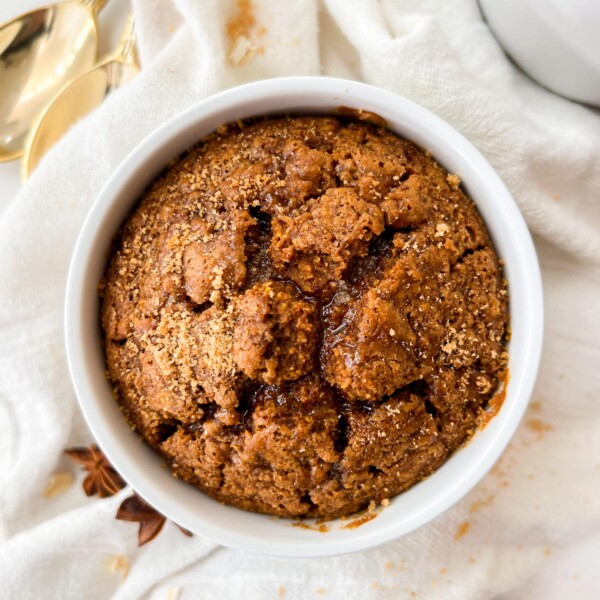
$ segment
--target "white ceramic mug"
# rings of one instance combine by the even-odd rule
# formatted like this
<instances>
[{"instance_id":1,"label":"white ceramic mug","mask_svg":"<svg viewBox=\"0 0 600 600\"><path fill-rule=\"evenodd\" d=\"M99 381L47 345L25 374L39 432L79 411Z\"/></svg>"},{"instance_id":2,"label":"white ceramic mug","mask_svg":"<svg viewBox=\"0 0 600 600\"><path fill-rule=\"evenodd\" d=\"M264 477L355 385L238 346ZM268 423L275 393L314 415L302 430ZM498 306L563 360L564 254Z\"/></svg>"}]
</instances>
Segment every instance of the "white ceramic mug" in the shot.
<instances>
[{"instance_id":1,"label":"white ceramic mug","mask_svg":"<svg viewBox=\"0 0 600 600\"><path fill-rule=\"evenodd\" d=\"M543 323L543 305L539 267L529 232L511 195L487 161L462 135L429 111L393 93L353 81L315 77L294 77L256 82L228 90L207 99L176 116L144 139L117 168L91 209L76 244L68 278L65 312L66 349L72 379L83 413L98 442L113 465L144 499L179 525L224 545L279 556L324 556L369 548L411 531L436 517L468 492L494 464L510 440L525 411L534 384L540 357ZM345 528L340 520L332 522L327 533L292 526L293 521L252 513L218 503L194 487L174 478L163 466L163 460L132 431L122 415L106 379L97 287L105 268L112 239L142 192L172 158L178 155L223 124L247 117L277 113L332 113L341 106L369 110L383 117L391 130L425 148L450 172L458 174L467 193L476 203L504 265L510 297L511 339L508 350L510 375L504 403L496 416L431 476L395 498L376 518L354 529Z\"/></svg>"},{"instance_id":2,"label":"white ceramic mug","mask_svg":"<svg viewBox=\"0 0 600 600\"><path fill-rule=\"evenodd\" d=\"M490 28L507 53L530 77L557 94L584 103L600 106L600 0L479 0L482 11Z\"/></svg>"}]
</instances>

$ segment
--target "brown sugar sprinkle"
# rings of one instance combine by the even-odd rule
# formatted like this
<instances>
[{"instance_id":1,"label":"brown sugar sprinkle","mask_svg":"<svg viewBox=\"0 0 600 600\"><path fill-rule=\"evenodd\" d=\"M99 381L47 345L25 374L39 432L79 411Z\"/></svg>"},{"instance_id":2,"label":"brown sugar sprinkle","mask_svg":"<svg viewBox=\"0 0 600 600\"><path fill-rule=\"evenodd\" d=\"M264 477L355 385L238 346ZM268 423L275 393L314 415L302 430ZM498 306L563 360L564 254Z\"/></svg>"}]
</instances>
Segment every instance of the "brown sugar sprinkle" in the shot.
<instances>
[{"instance_id":1,"label":"brown sugar sprinkle","mask_svg":"<svg viewBox=\"0 0 600 600\"><path fill-rule=\"evenodd\" d=\"M463 522L459 525L455 534L454 539L458 541L468 533L470 529L470 523L466 521L464 522Z\"/></svg>"},{"instance_id":2,"label":"brown sugar sprinkle","mask_svg":"<svg viewBox=\"0 0 600 600\"><path fill-rule=\"evenodd\" d=\"M197 362L197 357L186 350L196 343L193 334L193 313L187 310L173 311L163 309L160 313L160 321L151 338L148 334L142 334L141 341L146 343L146 352L151 354L156 361L171 390L176 393L184 393L190 387L193 394L200 386L195 376L195 369Z\"/></svg>"},{"instance_id":3,"label":"brown sugar sprinkle","mask_svg":"<svg viewBox=\"0 0 600 600\"><path fill-rule=\"evenodd\" d=\"M145 193L117 237L100 291L108 371L114 394L131 426L162 455L173 474L222 502L246 509L294 519L358 516L344 525L355 527L371 520L390 499L431 474L499 410L506 378L508 326L507 282L482 220L456 180L417 147L389 132L372 114L357 111L336 117L303 116L259 119L226 124L170 164ZM326 531L329 525L300 521L300 527ZM251 36L256 26L252 12L247 31ZM252 10L251 3L240 3L240 14Z\"/></svg>"},{"instance_id":4,"label":"brown sugar sprinkle","mask_svg":"<svg viewBox=\"0 0 600 600\"><path fill-rule=\"evenodd\" d=\"M494 502L496 497L495 494L486 494L472 503L469 508L469 513L473 514L478 512L484 508L490 505Z\"/></svg>"},{"instance_id":5,"label":"brown sugar sprinkle","mask_svg":"<svg viewBox=\"0 0 600 600\"><path fill-rule=\"evenodd\" d=\"M553 427L549 424L545 422L540 419L530 419L526 421L526 426L531 430L537 433L542 433L553 430Z\"/></svg>"},{"instance_id":6,"label":"brown sugar sprinkle","mask_svg":"<svg viewBox=\"0 0 600 600\"><path fill-rule=\"evenodd\" d=\"M390 504L390 500L386 498L379 503L380 509L376 502L372 500L363 514L359 514L341 526L340 529L355 529L372 520L380 514L382 508L387 508ZM341 521L347 521L343 516Z\"/></svg>"},{"instance_id":7,"label":"brown sugar sprinkle","mask_svg":"<svg viewBox=\"0 0 600 600\"><path fill-rule=\"evenodd\" d=\"M343 529L355 529L374 519L378 516L376 513L368 513L360 516L346 523L339 528Z\"/></svg>"},{"instance_id":8,"label":"brown sugar sprinkle","mask_svg":"<svg viewBox=\"0 0 600 600\"><path fill-rule=\"evenodd\" d=\"M321 533L326 533L330 531L330 526L324 523L311 523L303 521L299 521L291 523L291 526L294 527L314 531Z\"/></svg>"},{"instance_id":9,"label":"brown sugar sprinkle","mask_svg":"<svg viewBox=\"0 0 600 600\"><path fill-rule=\"evenodd\" d=\"M226 32L230 42L234 42L239 36L249 37L251 31L256 24L254 10L254 6L251 0L236 0L236 7L237 11L235 15L227 21L226 28Z\"/></svg>"},{"instance_id":10,"label":"brown sugar sprinkle","mask_svg":"<svg viewBox=\"0 0 600 600\"><path fill-rule=\"evenodd\" d=\"M243 66L249 62L257 51L263 50L263 46L257 46L254 42L253 37L261 38L266 34L267 30L262 26L253 34L256 27L256 22L253 3L249 0L236 0L236 14L229 19L226 24L226 33L230 43L230 52L229 57L234 66Z\"/></svg>"},{"instance_id":11,"label":"brown sugar sprinkle","mask_svg":"<svg viewBox=\"0 0 600 600\"><path fill-rule=\"evenodd\" d=\"M460 184L460 179L458 175L454 174L450 174L447 176L447 180L450 186L455 190L459 188Z\"/></svg>"},{"instance_id":12,"label":"brown sugar sprinkle","mask_svg":"<svg viewBox=\"0 0 600 600\"><path fill-rule=\"evenodd\" d=\"M525 426L531 431L536 434L537 440L542 439L545 434L546 433L554 430L554 427L550 424L538 418L533 418L525 420Z\"/></svg>"}]
</instances>

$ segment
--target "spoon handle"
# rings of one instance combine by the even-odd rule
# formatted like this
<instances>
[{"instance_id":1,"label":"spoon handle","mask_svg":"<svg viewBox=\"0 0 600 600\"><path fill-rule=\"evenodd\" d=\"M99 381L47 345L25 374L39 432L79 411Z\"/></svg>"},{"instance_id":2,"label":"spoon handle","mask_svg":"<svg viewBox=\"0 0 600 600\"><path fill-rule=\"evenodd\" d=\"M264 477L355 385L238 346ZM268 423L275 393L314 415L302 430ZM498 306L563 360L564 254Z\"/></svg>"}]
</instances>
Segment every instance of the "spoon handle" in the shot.
<instances>
[{"instance_id":1,"label":"spoon handle","mask_svg":"<svg viewBox=\"0 0 600 600\"><path fill-rule=\"evenodd\" d=\"M135 31L135 22L133 14L129 16L118 46L115 51L112 58L127 63L135 63L135 42L136 38Z\"/></svg>"},{"instance_id":2,"label":"spoon handle","mask_svg":"<svg viewBox=\"0 0 600 600\"><path fill-rule=\"evenodd\" d=\"M81 4L88 7L94 15L97 15L108 1L109 0L80 0Z\"/></svg>"}]
</instances>

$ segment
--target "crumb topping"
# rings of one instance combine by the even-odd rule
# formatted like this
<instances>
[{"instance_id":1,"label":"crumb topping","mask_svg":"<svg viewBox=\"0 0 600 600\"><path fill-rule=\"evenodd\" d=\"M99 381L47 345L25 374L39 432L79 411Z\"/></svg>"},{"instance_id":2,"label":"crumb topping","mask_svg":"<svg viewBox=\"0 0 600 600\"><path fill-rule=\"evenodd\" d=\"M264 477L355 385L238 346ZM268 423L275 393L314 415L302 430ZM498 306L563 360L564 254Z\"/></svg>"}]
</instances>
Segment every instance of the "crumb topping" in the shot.
<instances>
[{"instance_id":1,"label":"crumb topping","mask_svg":"<svg viewBox=\"0 0 600 600\"><path fill-rule=\"evenodd\" d=\"M446 173L429 154L386 130L383 123L366 113L356 120L346 113L341 117L281 117L225 125L170 164L144 194L116 238L107 270L100 287L108 373L116 398L133 427L166 458L174 474L221 501L249 510L290 517L349 515L374 503L380 504L435 471L474 431L507 373L508 288L487 231L471 200L462 192L459 176Z\"/></svg>"}]
</instances>

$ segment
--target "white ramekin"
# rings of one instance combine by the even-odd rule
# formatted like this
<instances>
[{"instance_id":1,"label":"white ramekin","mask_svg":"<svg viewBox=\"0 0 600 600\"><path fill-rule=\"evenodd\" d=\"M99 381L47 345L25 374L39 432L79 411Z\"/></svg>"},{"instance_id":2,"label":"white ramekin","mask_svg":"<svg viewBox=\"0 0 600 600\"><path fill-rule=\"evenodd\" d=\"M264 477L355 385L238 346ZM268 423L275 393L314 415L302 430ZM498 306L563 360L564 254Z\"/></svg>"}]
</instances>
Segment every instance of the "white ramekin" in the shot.
<instances>
[{"instance_id":1,"label":"white ramekin","mask_svg":"<svg viewBox=\"0 0 600 600\"><path fill-rule=\"evenodd\" d=\"M352 81L313 77L296 77L255 82L217 94L184 111L153 132L131 152L115 172L92 207L76 243L68 278L65 311L66 349L72 380L83 412L91 430L112 464L140 495L161 512L185 528L227 546L271 555L304 557L332 555L369 548L407 533L436 517L467 493L493 465L507 445L526 409L538 369L543 331L543 300L539 268L531 237L514 201L495 171L471 143L445 122L422 107L387 91ZM384 118L392 130L425 148L449 171L459 175L467 192L476 203L488 227L498 253L505 263L505 275L509 283L512 338L510 342L510 377L503 406L495 418L430 477L397 497L375 518L354 529L341 529L341 522L332 522L328 533L293 526L291 521L246 512L214 501L190 485L172 477L159 456L140 440L125 422L107 384L99 318L98 285L106 265L111 239L144 189L170 160L224 123L253 116L277 113L332 113L341 106L370 110Z\"/></svg>"}]
</instances>

